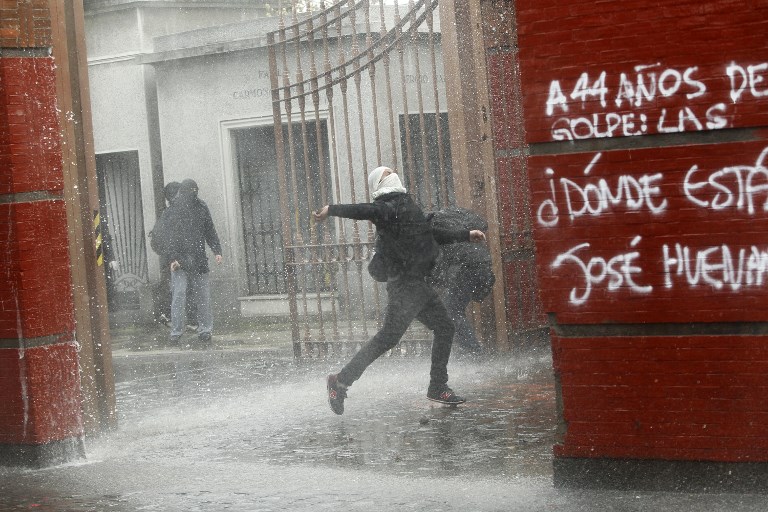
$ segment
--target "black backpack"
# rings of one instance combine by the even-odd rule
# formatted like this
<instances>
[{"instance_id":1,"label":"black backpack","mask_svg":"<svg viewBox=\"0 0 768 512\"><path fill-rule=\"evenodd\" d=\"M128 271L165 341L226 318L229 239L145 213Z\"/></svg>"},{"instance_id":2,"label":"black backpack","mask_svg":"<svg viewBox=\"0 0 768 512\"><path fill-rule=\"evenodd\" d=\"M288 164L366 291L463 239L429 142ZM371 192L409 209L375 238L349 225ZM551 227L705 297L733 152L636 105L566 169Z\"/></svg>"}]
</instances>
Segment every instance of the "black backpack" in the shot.
<instances>
[{"instance_id":1,"label":"black backpack","mask_svg":"<svg viewBox=\"0 0 768 512\"><path fill-rule=\"evenodd\" d=\"M150 244L151 249L158 255L167 255L171 250L170 246L171 234L165 214L167 210L166 208L157 220L153 229L149 232Z\"/></svg>"},{"instance_id":2,"label":"black backpack","mask_svg":"<svg viewBox=\"0 0 768 512\"><path fill-rule=\"evenodd\" d=\"M369 266L369 272L375 280L382 282L389 278L403 275L415 277L424 277L430 274L439 254L439 247L432 233L431 216L426 216L407 194L399 194L384 203L394 211L394 221L378 227L375 245L375 254Z\"/></svg>"},{"instance_id":3,"label":"black backpack","mask_svg":"<svg viewBox=\"0 0 768 512\"><path fill-rule=\"evenodd\" d=\"M459 242L441 246L441 256L430 278L431 284L436 287L448 289L462 288L470 290L472 300L480 302L490 293L495 282L490 252L486 244L477 244L469 242ZM436 228L450 230L465 229L486 231L488 227L485 219L470 210L458 207L449 207L434 213L432 223Z\"/></svg>"}]
</instances>

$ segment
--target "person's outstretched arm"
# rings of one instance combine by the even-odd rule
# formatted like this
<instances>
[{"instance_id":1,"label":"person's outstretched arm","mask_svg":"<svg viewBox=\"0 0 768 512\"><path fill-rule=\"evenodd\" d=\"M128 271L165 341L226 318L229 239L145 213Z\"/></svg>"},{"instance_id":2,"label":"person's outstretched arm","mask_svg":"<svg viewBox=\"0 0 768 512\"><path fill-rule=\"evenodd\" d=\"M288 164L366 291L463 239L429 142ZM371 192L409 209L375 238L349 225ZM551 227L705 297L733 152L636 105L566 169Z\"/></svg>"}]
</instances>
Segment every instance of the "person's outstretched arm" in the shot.
<instances>
[{"instance_id":1,"label":"person's outstretched arm","mask_svg":"<svg viewBox=\"0 0 768 512\"><path fill-rule=\"evenodd\" d=\"M478 243L486 240L485 234L479 230L460 230L438 229L433 229L433 234L437 242L441 245L458 242L465 242L469 241Z\"/></svg>"},{"instance_id":2,"label":"person's outstretched arm","mask_svg":"<svg viewBox=\"0 0 768 512\"><path fill-rule=\"evenodd\" d=\"M368 220L376 223L382 220L386 214L386 210L379 205L372 203L360 203L356 204L345 204L327 205L312 213L314 220L321 223L326 220L328 216L333 216L358 220Z\"/></svg>"}]
</instances>

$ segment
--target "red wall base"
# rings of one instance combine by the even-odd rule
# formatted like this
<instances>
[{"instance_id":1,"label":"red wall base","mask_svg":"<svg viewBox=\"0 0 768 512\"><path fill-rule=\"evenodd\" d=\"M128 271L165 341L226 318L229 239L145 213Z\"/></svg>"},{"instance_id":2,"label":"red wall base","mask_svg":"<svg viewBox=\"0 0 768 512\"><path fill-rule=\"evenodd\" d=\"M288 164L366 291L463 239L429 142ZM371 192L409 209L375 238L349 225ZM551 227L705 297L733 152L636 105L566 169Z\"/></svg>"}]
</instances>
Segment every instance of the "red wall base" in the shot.
<instances>
[{"instance_id":1,"label":"red wall base","mask_svg":"<svg viewBox=\"0 0 768 512\"><path fill-rule=\"evenodd\" d=\"M73 342L25 349L0 349L0 444L41 445L83 435L77 350Z\"/></svg>"},{"instance_id":2,"label":"red wall base","mask_svg":"<svg viewBox=\"0 0 768 512\"><path fill-rule=\"evenodd\" d=\"M562 457L663 459L728 462L768 462L768 336L659 336L568 338L553 335L553 361L561 389L562 417L566 427L562 444L555 447L555 456Z\"/></svg>"},{"instance_id":3,"label":"red wall base","mask_svg":"<svg viewBox=\"0 0 768 512\"><path fill-rule=\"evenodd\" d=\"M679 492L683 490L690 492L719 493L768 493L768 463L734 463L687 461L578 458L569 458L559 457L554 460L554 486L581 489L604 489L609 488L618 490Z\"/></svg>"}]
</instances>

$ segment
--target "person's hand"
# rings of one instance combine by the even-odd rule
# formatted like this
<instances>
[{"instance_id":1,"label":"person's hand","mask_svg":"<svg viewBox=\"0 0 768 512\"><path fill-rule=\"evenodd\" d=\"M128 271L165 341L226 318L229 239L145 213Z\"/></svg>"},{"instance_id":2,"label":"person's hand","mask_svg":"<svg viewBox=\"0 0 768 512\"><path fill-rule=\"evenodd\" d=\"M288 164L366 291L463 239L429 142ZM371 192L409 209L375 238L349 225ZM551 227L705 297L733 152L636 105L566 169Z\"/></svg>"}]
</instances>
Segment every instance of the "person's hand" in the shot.
<instances>
[{"instance_id":1,"label":"person's hand","mask_svg":"<svg viewBox=\"0 0 768 512\"><path fill-rule=\"evenodd\" d=\"M329 209L328 205L327 205L322 208L312 213L313 217L314 218L316 222L323 222L328 216L328 209Z\"/></svg>"},{"instance_id":2,"label":"person's hand","mask_svg":"<svg viewBox=\"0 0 768 512\"><path fill-rule=\"evenodd\" d=\"M111 270L115 271L119 271L119 262L115 260L111 260L108 265Z\"/></svg>"},{"instance_id":3,"label":"person's hand","mask_svg":"<svg viewBox=\"0 0 768 512\"><path fill-rule=\"evenodd\" d=\"M171 262L170 267L171 272L175 272L176 270L180 268L180 264L178 261L174 260L175 261Z\"/></svg>"},{"instance_id":4,"label":"person's hand","mask_svg":"<svg viewBox=\"0 0 768 512\"><path fill-rule=\"evenodd\" d=\"M215 260L217 264L221 264L223 260L223 259L222 255L215 255Z\"/></svg>"},{"instance_id":5,"label":"person's hand","mask_svg":"<svg viewBox=\"0 0 768 512\"><path fill-rule=\"evenodd\" d=\"M469 237L470 241L475 242L484 242L486 241L486 237L484 233L482 231L478 230L471 230L469 234Z\"/></svg>"}]
</instances>

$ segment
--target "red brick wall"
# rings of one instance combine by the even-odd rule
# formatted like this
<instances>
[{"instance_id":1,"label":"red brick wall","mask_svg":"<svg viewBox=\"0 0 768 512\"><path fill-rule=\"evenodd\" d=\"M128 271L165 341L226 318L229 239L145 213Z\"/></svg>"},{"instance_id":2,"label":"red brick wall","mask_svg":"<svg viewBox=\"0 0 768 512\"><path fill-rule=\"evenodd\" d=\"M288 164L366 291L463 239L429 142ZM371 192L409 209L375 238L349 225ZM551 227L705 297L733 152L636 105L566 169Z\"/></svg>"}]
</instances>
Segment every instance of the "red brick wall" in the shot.
<instances>
[{"instance_id":1,"label":"red brick wall","mask_svg":"<svg viewBox=\"0 0 768 512\"><path fill-rule=\"evenodd\" d=\"M10 48L46 47L51 45L51 32L50 13L47 0L0 0L0 46Z\"/></svg>"},{"instance_id":2,"label":"red brick wall","mask_svg":"<svg viewBox=\"0 0 768 512\"><path fill-rule=\"evenodd\" d=\"M55 63L50 54L51 27L47 1L0 1L0 44L4 49L0 62L0 195L0 231L4 234L0 242L0 335L0 443L39 445L82 434L78 357L74 337L74 321L70 270L67 217L64 200L61 138L57 107Z\"/></svg>"},{"instance_id":3,"label":"red brick wall","mask_svg":"<svg viewBox=\"0 0 768 512\"><path fill-rule=\"evenodd\" d=\"M523 126L520 76L517 61L515 29L510 23L514 18L512 1L481 2L482 19L485 24L483 32L489 83L490 108L497 179L498 198L504 268L508 328L513 337L512 345L525 344L527 334L546 325L535 280L535 261L529 188Z\"/></svg>"},{"instance_id":4,"label":"red brick wall","mask_svg":"<svg viewBox=\"0 0 768 512\"><path fill-rule=\"evenodd\" d=\"M768 163L768 140L534 156L529 159L533 203L538 205L536 238L540 280L546 311L555 312L559 323L735 322L764 321L768 318L768 246L765 241L768 234L768 173L760 162ZM613 204L610 198L623 192L625 197ZM633 197L626 199L628 189Z\"/></svg>"},{"instance_id":5,"label":"red brick wall","mask_svg":"<svg viewBox=\"0 0 768 512\"><path fill-rule=\"evenodd\" d=\"M0 338L13 339L57 336L67 341L72 339L74 326L69 267L66 213L63 200L53 200L15 203L0 205L0 230L9 236L0 240L0 273L6 285L0 288Z\"/></svg>"},{"instance_id":6,"label":"red brick wall","mask_svg":"<svg viewBox=\"0 0 768 512\"><path fill-rule=\"evenodd\" d=\"M564 338L553 336L554 363L562 386L563 418L567 425L563 443L555 447L555 455L567 457L653 458L662 459L766 462L768 457L768 336L668 336L580 338Z\"/></svg>"},{"instance_id":7,"label":"red brick wall","mask_svg":"<svg viewBox=\"0 0 768 512\"><path fill-rule=\"evenodd\" d=\"M727 128L764 125L768 123L768 111L765 107L768 74L764 49L768 40L765 28L768 5L763 1L693 0L661 3L644 0L570 1L555 0L517 2L521 70L523 78L526 138L530 142L604 137L618 117L626 116L612 132L614 137L627 134L675 133L708 130L712 125Z\"/></svg>"},{"instance_id":8,"label":"red brick wall","mask_svg":"<svg viewBox=\"0 0 768 512\"><path fill-rule=\"evenodd\" d=\"M768 339L763 335L768 317L768 61L768 2L701 1L659 2L620 0L519 0L486 2L486 33L507 32L506 44L487 45L501 211L508 246L534 244L539 297L552 325L554 366L560 382L564 436L555 453L559 456L731 461L768 461L768 410L764 397L768 388Z\"/></svg>"},{"instance_id":9,"label":"red brick wall","mask_svg":"<svg viewBox=\"0 0 768 512\"><path fill-rule=\"evenodd\" d=\"M0 112L0 148L0 162L3 166L4 172L0 174L0 194L18 193L36 191L48 191L61 193L63 186L61 154L61 142L56 107L55 79L53 58L2 57L0 61L0 98L4 102Z\"/></svg>"}]
</instances>

